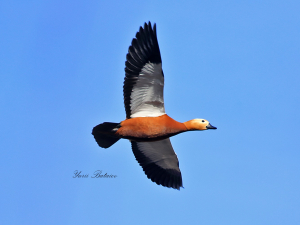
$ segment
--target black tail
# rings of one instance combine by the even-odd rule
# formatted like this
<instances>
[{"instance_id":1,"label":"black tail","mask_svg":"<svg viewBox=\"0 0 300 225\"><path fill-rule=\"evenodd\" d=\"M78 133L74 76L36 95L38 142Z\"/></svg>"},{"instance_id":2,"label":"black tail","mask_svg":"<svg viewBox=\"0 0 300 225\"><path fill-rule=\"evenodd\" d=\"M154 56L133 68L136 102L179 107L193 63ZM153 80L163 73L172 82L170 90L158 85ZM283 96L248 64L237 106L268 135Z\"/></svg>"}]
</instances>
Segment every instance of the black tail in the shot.
<instances>
[{"instance_id":1,"label":"black tail","mask_svg":"<svg viewBox=\"0 0 300 225\"><path fill-rule=\"evenodd\" d=\"M114 136L114 135L120 126L120 124L119 123L115 123L105 122L94 127L92 133L96 141L100 147L104 148L108 148L118 141L121 138Z\"/></svg>"}]
</instances>

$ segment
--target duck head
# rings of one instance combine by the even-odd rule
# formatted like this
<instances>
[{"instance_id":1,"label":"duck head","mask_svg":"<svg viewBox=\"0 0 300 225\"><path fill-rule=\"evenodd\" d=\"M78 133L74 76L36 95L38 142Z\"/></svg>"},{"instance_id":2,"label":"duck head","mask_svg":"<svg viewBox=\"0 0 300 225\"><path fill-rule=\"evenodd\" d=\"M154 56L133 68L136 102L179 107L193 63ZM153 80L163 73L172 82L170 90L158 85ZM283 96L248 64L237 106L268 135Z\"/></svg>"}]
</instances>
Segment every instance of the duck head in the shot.
<instances>
[{"instance_id":1,"label":"duck head","mask_svg":"<svg viewBox=\"0 0 300 225\"><path fill-rule=\"evenodd\" d=\"M217 129L217 127L212 126L207 120L203 119L195 119L185 122L184 123L184 124L188 130L192 131L193 130L202 130L213 129Z\"/></svg>"}]
</instances>

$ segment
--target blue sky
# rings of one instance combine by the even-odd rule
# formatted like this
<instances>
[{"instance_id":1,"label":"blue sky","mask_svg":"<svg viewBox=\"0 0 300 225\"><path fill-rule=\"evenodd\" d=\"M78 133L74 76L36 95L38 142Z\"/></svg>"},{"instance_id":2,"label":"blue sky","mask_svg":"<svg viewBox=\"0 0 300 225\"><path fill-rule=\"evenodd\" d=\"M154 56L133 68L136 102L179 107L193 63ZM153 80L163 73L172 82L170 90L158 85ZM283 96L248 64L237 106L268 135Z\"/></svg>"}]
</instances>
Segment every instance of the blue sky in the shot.
<instances>
[{"instance_id":1,"label":"blue sky","mask_svg":"<svg viewBox=\"0 0 300 225\"><path fill-rule=\"evenodd\" d=\"M300 32L299 1L152 1L147 3L139 1L0 1L0 83L1 187L0 216L3 224L227 224L235 225L300 224L300 140L299 136ZM108 149L99 148L91 135L92 127L103 122L119 122L125 118L122 89L124 76L125 57L132 39L142 24L147 21L156 22L165 80L165 102L166 112L175 119L182 122L195 118L205 118L219 129L200 132L189 132L170 138L179 159L184 188L179 191L158 186L147 179L134 157L129 142L123 139ZM91 179L92 174L97 170L116 175L115 179ZM89 175L89 178L73 178L75 169Z\"/></svg>"}]
</instances>

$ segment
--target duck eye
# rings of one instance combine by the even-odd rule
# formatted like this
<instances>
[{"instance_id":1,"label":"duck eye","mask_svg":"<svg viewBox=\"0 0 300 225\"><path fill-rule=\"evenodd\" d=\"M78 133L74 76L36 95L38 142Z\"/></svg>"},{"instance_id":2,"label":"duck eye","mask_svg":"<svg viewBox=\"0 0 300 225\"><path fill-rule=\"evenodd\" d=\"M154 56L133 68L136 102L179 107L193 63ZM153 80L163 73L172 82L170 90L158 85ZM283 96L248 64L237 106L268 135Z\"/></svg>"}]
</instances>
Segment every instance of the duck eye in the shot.
<instances>
[{"instance_id":1,"label":"duck eye","mask_svg":"<svg viewBox=\"0 0 300 225\"><path fill-rule=\"evenodd\" d=\"M206 120L202 120L203 124L205 121Z\"/></svg>"}]
</instances>

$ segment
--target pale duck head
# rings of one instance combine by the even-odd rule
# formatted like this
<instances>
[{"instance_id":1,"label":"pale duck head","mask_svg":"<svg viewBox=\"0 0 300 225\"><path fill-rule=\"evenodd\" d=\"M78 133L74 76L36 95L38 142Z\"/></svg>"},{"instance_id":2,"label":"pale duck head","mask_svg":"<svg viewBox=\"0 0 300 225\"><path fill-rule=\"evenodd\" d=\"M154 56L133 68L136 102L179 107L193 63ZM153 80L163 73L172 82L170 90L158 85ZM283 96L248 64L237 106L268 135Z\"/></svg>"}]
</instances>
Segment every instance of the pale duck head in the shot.
<instances>
[{"instance_id":1,"label":"pale duck head","mask_svg":"<svg viewBox=\"0 0 300 225\"><path fill-rule=\"evenodd\" d=\"M213 129L217 129L217 127L212 126L207 120L203 119L194 119L189 121L188 121L184 123L188 130L202 130Z\"/></svg>"}]
</instances>

